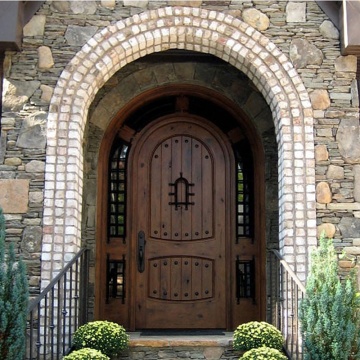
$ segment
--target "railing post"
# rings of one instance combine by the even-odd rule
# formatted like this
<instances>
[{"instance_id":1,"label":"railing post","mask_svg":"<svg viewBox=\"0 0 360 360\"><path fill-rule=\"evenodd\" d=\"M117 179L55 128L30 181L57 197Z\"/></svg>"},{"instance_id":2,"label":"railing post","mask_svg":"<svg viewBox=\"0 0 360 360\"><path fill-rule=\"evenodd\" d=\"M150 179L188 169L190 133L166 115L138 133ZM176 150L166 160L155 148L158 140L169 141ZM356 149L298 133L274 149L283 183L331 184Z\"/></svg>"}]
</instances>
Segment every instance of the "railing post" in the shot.
<instances>
[{"instance_id":1,"label":"railing post","mask_svg":"<svg viewBox=\"0 0 360 360\"><path fill-rule=\"evenodd\" d=\"M84 286L80 287L80 307L79 322L78 326L80 326L84 324L88 321L88 305L89 293L87 284L89 283L89 260L90 262L89 250L84 253L83 261L81 263L80 280L80 284L85 284Z\"/></svg>"},{"instance_id":2,"label":"railing post","mask_svg":"<svg viewBox=\"0 0 360 360\"><path fill-rule=\"evenodd\" d=\"M272 249L268 251L268 261L270 265L269 273L269 278L270 284L275 284L275 290L270 286L270 296L272 297L274 293L277 294L274 302L273 298L270 303L274 308L270 308L270 314L271 322L284 334L285 340L285 350L289 358L295 360L303 360L302 342L300 333L299 318L299 308L300 302L305 295L305 288L304 286L290 267L277 250ZM275 312L275 318L272 316ZM273 278L275 272L275 279Z\"/></svg>"},{"instance_id":3,"label":"railing post","mask_svg":"<svg viewBox=\"0 0 360 360\"><path fill-rule=\"evenodd\" d=\"M68 353L71 347L71 342L72 336L79 324L86 321L88 308L87 304L88 300L87 290L88 286L88 250L82 249L64 268L42 292L39 296L30 303L28 309L29 313L27 330L28 334L26 360L44 359L59 360ZM79 303L80 295L82 300Z\"/></svg>"}]
</instances>

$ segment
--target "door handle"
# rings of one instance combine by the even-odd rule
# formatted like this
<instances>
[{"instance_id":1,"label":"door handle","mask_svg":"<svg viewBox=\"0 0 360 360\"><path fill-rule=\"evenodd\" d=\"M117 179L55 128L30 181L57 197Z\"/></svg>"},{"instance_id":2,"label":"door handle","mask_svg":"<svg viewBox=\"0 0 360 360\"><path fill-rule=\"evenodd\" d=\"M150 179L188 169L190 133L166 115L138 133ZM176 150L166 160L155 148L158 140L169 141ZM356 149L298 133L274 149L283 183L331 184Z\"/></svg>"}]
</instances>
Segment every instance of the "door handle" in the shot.
<instances>
[{"instance_id":1,"label":"door handle","mask_svg":"<svg viewBox=\"0 0 360 360\"><path fill-rule=\"evenodd\" d=\"M137 261L138 271L141 273L143 273L145 269L145 244L146 246L145 234L143 230L139 231L138 235L137 248L138 246L137 253Z\"/></svg>"}]
</instances>

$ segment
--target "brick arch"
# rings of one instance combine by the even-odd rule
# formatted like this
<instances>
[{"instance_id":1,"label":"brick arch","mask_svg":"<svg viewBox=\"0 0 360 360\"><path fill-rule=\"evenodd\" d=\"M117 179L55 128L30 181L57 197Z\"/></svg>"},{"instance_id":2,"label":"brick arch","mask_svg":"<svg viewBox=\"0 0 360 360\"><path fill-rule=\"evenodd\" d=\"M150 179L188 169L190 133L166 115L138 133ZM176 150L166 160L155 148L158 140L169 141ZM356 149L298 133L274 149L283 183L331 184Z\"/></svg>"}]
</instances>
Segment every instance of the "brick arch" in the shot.
<instances>
[{"instance_id":1,"label":"brick arch","mask_svg":"<svg viewBox=\"0 0 360 360\"><path fill-rule=\"evenodd\" d=\"M220 12L189 7L167 7L142 13L109 26L90 39L69 63L60 76L52 98L48 117L44 215L43 220L44 228L42 258L42 287L46 285L56 271L77 252L81 245L81 237L83 170L83 138L89 107L97 92L114 73L127 64L148 54L174 48L192 50L212 54L231 64L249 77L267 101L273 114L279 154L279 177L280 247L282 252L305 277L308 247L316 244L315 201L315 179L312 111L309 97L301 79L286 56L267 38L250 26L238 19Z\"/></svg>"}]
</instances>

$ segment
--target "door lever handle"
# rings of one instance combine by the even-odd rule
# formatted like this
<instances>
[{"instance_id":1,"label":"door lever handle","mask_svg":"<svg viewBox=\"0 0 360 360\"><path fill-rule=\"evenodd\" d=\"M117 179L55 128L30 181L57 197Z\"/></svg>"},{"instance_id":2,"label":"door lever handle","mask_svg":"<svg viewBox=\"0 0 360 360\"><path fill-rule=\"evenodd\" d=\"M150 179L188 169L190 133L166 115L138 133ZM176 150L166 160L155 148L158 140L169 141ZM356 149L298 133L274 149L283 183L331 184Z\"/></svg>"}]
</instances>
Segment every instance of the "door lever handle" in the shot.
<instances>
[{"instance_id":1,"label":"door lever handle","mask_svg":"<svg viewBox=\"0 0 360 360\"><path fill-rule=\"evenodd\" d=\"M138 271L141 273L143 273L145 269L145 246L146 244L145 235L144 231L140 230L138 234L138 238L137 245L138 249L137 254L137 261Z\"/></svg>"}]
</instances>

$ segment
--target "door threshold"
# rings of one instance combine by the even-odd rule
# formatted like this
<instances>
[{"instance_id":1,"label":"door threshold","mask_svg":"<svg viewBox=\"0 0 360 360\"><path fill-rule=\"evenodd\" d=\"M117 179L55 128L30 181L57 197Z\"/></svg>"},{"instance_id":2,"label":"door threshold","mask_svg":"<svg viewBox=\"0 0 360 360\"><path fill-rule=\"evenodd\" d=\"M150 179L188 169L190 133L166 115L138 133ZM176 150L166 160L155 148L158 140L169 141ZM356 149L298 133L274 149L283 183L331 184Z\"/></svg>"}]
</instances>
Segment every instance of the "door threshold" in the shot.
<instances>
[{"instance_id":1,"label":"door threshold","mask_svg":"<svg viewBox=\"0 0 360 360\"><path fill-rule=\"evenodd\" d=\"M186 331L181 331L175 334L170 331L165 330L158 332L158 329L155 336L155 332L151 335L145 335L145 331L130 332L128 333L130 337L130 347L154 347L158 348L163 347L180 347L178 346L187 347L227 347L232 346L233 338L233 332L228 332L221 330L216 334L215 333L211 334L206 332L195 334L195 331L191 334Z\"/></svg>"},{"instance_id":2,"label":"door threshold","mask_svg":"<svg viewBox=\"0 0 360 360\"><path fill-rule=\"evenodd\" d=\"M221 335L225 335L225 332L223 330L213 329L159 329L154 329L152 330L144 330L140 331L140 336L202 336L215 335L219 336Z\"/></svg>"}]
</instances>

